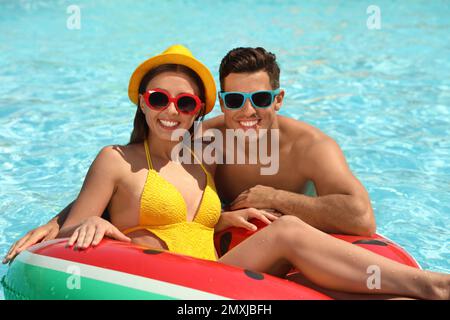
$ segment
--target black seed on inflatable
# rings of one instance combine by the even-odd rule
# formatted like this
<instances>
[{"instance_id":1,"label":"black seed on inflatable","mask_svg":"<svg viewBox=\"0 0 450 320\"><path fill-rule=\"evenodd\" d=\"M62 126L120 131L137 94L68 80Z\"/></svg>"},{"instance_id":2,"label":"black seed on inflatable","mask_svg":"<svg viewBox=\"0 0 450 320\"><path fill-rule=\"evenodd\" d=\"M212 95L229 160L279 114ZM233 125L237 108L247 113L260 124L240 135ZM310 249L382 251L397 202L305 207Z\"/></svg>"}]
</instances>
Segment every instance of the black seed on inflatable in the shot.
<instances>
[{"instance_id":1,"label":"black seed on inflatable","mask_svg":"<svg viewBox=\"0 0 450 320\"><path fill-rule=\"evenodd\" d=\"M254 272L246 269L245 271L244 269L244 273L249 277L256 280L262 280L264 279L264 275L260 273Z\"/></svg>"},{"instance_id":2,"label":"black seed on inflatable","mask_svg":"<svg viewBox=\"0 0 450 320\"><path fill-rule=\"evenodd\" d=\"M142 251L146 254L159 254L163 252L164 251L155 250L151 249L147 249Z\"/></svg>"},{"instance_id":3,"label":"black seed on inflatable","mask_svg":"<svg viewBox=\"0 0 450 320\"><path fill-rule=\"evenodd\" d=\"M382 246L387 246L389 245L385 242L378 240L372 239L369 239L365 240L358 240L352 243L355 244L368 244Z\"/></svg>"},{"instance_id":4,"label":"black seed on inflatable","mask_svg":"<svg viewBox=\"0 0 450 320\"><path fill-rule=\"evenodd\" d=\"M227 232L223 234L220 239L220 247L221 255L223 255L228 252L230 244L231 244L232 236L231 232Z\"/></svg>"}]
</instances>

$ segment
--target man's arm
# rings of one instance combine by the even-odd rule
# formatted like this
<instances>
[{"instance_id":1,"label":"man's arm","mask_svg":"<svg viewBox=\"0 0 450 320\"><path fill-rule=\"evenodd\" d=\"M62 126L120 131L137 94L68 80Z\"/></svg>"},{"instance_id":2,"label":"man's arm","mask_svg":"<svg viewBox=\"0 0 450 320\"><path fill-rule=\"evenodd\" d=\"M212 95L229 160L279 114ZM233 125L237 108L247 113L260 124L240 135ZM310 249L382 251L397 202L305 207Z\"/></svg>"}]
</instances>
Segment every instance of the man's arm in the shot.
<instances>
[{"instance_id":1,"label":"man's arm","mask_svg":"<svg viewBox=\"0 0 450 320\"><path fill-rule=\"evenodd\" d=\"M304 156L306 160L305 172L314 183L317 191L317 197L312 197L280 190L276 194L275 208L283 213L296 215L306 222L324 231L331 233L339 233L363 235L370 235L376 232L376 225L370 200L367 192L364 187L352 173L347 164L343 153L336 142L329 137L322 137L305 150Z\"/></svg>"},{"instance_id":2,"label":"man's arm","mask_svg":"<svg viewBox=\"0 0 450 320\"><path fill-rule=\"evenodd\" d=\"M202 121L201 126L202 124L202 130L204 131L215 128L216 129L222 127L224 124L224 117L223 115L219 115L219 116Z\"/></svg>"},{"instance_id":3,"label":"man's arm","mask_svg":"<svg viewBox=\"0 0 450 320\"><path fill-rule=\"evenodd\" d=\"M57 224L60 229L61 227L64 223L66 219L69 214L73 204L74 204L75 200L68 205L59 213L53 218L48 222L51 223L53 222Z\"/></svg>"},{"instance_id":4,"label":"man's arm","mask_svg":"<svg viewBox=\"0 0 450 320\"><path fill-rule=\"evenodd\" d=\"M307 223L327 233L338 233L369 236L375 233L376 227L373 211L368 194L364 187L351 172L346 162L342 151L334 140L324 136L300 153L296 153L297 157L302 157L302 161L305 165L301 169L305 175L314 182L318 197L312 197L264 186L257 186L246 191L236 198L231 207L233 209L238 209L243 207L272 208L284 214L295 215Z\"/></svg>"}]
</instances>

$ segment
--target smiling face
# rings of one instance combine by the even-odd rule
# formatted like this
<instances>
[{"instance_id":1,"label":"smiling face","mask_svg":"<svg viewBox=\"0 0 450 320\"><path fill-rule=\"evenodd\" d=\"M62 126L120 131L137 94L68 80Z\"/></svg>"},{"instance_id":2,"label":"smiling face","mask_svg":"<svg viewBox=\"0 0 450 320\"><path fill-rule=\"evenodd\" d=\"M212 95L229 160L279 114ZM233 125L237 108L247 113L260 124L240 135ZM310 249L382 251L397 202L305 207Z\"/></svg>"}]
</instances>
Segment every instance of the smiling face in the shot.
<instances>
[{"instance_id":1,"label":"smiling face","mask_svg":"<svg viewBox=\"0 0 450 320\"><path fill-rule=\"evenodd\" d=\"M192 126L194 121L200 112L200 111L193 115L186 114L178 112L173 102L169 103L168 107L161 111L152 109L148 107L142 94L139 95L140 103L140 108L145 115L146 121L151 133L160 139L168 141L171 141L171 136L174 130L179 129L189 130ZM161 89L166 91L170 96L175 97L183 93L193 94L197 96L200 94L199 89L194 80L184 73L172 71L167 71L159 74L152 78L148 83L146 87L146 91L156 89Z\"/></svg>"},{"instance_id":2,"label":"smiling face","mask_svg":"<svg viewBox=\"0 0 450 320\"><path fill-rule=\"evenodd\" d=\"M242 108L235 110L231 110L224 107L224 103L222 99L220 99L221 110L224 113L225 125L227 129L241 129L245 130L252 129L256 130L257 132L261 129L270 129L276 127L276 112L281 108L284 92L280 90L280 94L275 97L271 106L263 109L253 107L249 98L246 100ZM269 75L264 71L256 71L258 72L246 73L230 73L224 80L223 90L227 92L235 91L242 92L251 92L265 90L273 90L273 89L270 83Z\"/></svg>"}]
</instances>

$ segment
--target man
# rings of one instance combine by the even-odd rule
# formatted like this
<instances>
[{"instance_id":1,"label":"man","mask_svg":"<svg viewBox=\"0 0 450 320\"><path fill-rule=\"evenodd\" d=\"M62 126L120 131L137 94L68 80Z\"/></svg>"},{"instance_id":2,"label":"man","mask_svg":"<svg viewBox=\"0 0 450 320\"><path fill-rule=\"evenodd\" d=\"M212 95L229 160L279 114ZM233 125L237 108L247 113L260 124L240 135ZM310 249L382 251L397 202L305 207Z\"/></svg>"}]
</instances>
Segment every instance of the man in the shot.
<instances>
[{"instance_id":1,"label":"man","mask_svg":"<svg viewBox=\"0 0 450 320\"><path fill-rule=\"evenodd\" d=\"M325 232L361 235L372 235L375 231L375 221L369 197L364 187L351 172L337 143L318 129L303 122L277 115L283 103L284 91L279 89L280 70L277 64L275 55L261 48L237 48L230 51L223 59L220 66L220 104L223 115L203 122L204 129L216 128L225 136L227 129L248 131L252 129L258 133L255 139L261 139L259 133L265 132L271 137L276 132L279 143L277 150L270 150L277 153L279 161L276 171L270 174L261 174L264 164L258 160L255 164L221 164L216 167L216 185L222 201L228 205L224 214L231 214L235 210L271 209L282 214L294 215L313 226ZM59 229L70 210L71 204L45 225L31 231L12 246L3 262L7 262L20 252L39 241L53 239L58 234ZM313 183L317 197L312 197L304 194ZM234 145L231 150L235 153L241 151L240 145ZM245 148L245 158L249 158L249 149ZM225 153L231 152L228 144L225 148ZM253 94L260 91L264 91L266 96L259 94ZM271 92L269 103L267 92Z\"/></svg>"},{"instance_id":2,"label":"man","mask_svg":"<svg viewBox=\"0 0 450 320\"><path fill-rule=\"evenodd\" d=\"M279 129L279 171L273 175L260 175L260 164L252 165L218 165L216 173L216 182L221 200L234 200L231 204L231 210L247 207L260 208L272 208L284 214L295 215L311 225L325 232L364 235L369 235L375 232L375 221L367 192L360 182L354 177L346 163L344 155L335 141L317 129L303 122L287 118L276 114L282 105L284 94L282 89L269 108L255 108L248 98L240 109L228 109L223 99L219 99L223 115L207 121L205 125L213 126L223 131L227 128L234 129L246 129L256 121L255 129ZM220 89L225 92L253 92L263 90L279 89L279 69L274 55L261 48L238 48L229 52L222 61L220 68ZM309 197L300 193L307 188L309 180L314 183L318 197Z\"/></svg>"}]
</instances>

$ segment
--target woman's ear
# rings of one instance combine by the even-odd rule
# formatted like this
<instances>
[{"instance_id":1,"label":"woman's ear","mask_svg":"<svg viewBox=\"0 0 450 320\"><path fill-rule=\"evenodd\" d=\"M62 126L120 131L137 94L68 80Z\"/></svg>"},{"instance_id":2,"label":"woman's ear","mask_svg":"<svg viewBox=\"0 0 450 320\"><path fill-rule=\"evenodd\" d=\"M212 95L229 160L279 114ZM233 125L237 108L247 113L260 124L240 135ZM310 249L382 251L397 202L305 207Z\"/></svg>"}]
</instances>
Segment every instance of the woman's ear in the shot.
<instances>
[{"instance_id":1,"label":"woman's ear","mask_svg":"<svg viewBox=\"0 0 450 320\"><path fill-rule=\"evenodd\" d=\"M139 99L139 103L138 107L142 110L140 111L145 114L144 109L145 103L144 98L142 94L139 94L138 99Z\"/></svg>"},{"instance_id":2,"label":"woman's ear","mask_svg":"<svg viewBox=\"0 0 450 320\"><path fill-rule=\"evenodd\" d=\"M206 105L203 101L201 104L201 108L200 106L199 110L196 115L196 118L199 118L202 113L204 114L206 111Z\"/></svg>"},{"instance_id":3,"label":"woman's ear","mask_svg":"<svg viewBox=\"0 0 450 320\"><path fill-rule=\"evenodd\" d=\"M282 105L284 97L285 92L284 90L280 90L280 92L275 98L275 102L274 107L275 111L279 111Z\"/></svg>"}]
</instances>

